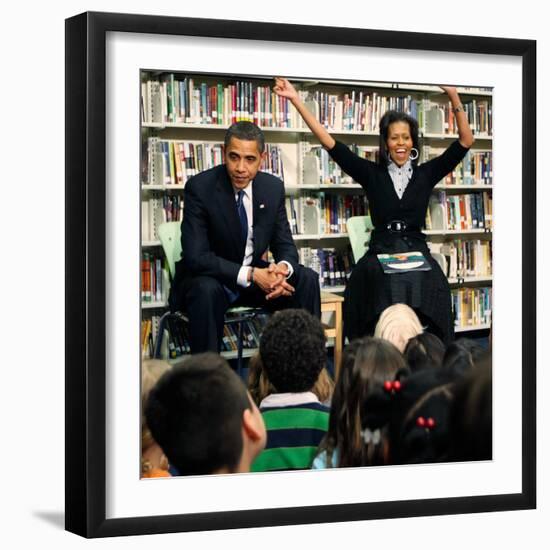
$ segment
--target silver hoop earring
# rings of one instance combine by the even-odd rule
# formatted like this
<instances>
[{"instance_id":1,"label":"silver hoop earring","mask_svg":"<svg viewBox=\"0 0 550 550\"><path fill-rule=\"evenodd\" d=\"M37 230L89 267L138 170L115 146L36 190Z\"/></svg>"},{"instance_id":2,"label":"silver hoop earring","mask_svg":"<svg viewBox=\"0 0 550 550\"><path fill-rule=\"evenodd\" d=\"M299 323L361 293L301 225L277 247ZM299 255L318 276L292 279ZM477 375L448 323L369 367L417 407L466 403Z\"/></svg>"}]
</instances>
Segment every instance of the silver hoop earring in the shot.
<instances>
[{"instance_id":1,"label":"silver hoop earring","mask_svg":"<svg viewBox=\"0 0 550 550\"><path fill-rule=\"evenodd\" d=\"M413 147L411 150L411 154L413 151L416 152L416 156L409 155L409 159L412 161L418 159L419 155L419 151L415 148Z\"/></svg>"}]
</instances>

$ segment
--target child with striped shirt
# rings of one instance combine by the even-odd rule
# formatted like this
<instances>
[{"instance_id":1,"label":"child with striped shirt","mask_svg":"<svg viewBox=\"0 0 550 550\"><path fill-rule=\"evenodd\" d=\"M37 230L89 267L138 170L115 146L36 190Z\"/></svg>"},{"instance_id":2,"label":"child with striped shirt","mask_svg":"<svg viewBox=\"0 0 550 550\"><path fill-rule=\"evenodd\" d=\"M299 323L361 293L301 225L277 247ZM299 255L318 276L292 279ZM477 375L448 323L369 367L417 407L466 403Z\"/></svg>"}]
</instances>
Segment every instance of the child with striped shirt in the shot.
<instances>
[{"instance_id":1,"label":"child with striped shirt","mask_svg":"<svg viewBox=\"0 0 550 550\"><path fill-rule=\"evenodd\" d=\"M268 379L275 392L264 398L260 404L260 409L267 429L267 442L265 450L259 455L253 464L251 471L264 471L310 469L319 444L325 435L328 428L329 408L320 402L317 396L311 391L326 363L326 337L320 321L305 310L297 309L287 309L274 314L266 325L260 341L260 357Z\"/></svg>"}]
</instances>

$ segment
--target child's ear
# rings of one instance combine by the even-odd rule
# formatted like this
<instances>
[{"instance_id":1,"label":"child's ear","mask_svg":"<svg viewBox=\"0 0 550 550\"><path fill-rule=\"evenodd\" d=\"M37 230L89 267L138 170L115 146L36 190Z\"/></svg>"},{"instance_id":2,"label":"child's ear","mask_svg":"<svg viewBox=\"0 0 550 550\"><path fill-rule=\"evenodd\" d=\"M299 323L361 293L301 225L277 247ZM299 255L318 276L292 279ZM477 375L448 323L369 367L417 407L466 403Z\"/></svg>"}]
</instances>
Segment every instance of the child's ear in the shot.
<instances>
[{"instance_id":1,"label":"child's ear","mask_svg":"<svg viewBox=\"0 0 550 550\"><path fill-rule=\"evenodd\" d=\"M251 409L245 409L243 413L243 428L248 437L253 441L257 441L262 439L265 428L263 424L263 419L261 414L254 414Z\"/></svg>"}]
</instances>

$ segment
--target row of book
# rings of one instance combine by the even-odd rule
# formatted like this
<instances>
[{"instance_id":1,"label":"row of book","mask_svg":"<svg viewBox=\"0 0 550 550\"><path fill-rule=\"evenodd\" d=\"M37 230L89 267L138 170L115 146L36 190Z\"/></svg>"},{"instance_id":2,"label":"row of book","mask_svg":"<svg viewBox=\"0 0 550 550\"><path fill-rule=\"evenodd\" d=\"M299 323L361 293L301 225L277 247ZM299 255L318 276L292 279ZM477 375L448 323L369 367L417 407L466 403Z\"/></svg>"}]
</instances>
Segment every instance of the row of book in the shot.
<instances>
[{"instance_id":1,"label":"row of book","mask_svg":"<svg viewBox=\"0 0 550 550\"><path fill-rule=\"evenodd\" d=\"M158 333L160 318L159 316L152 316L149 318L141 320L141 353L142 359L149 359L154 357L154 346Z\"/></svg>"},{"instance_id":2,"label":"row of book","mask_svg":"<svg viewBox=\"0 0 550 550\"><path fill-rule=\"evenodd\" d=\"M455 328L468 327L473 327L491 323L492 292L492 288L460 288L451 291L452 305Z\"/></svg>"},{"instance_id":3,"label":"row of book","mask_svg":"<svg viewBox=\"0 0 550 550\"><path fill-rule=\"evenodd\" d=\"M183 186L189 177L223 163L223 143L165 140L155 137L149 137L146 143L146 148L143 152L142 184ZM305 185L334 184L346 184L353 183L352 179L341 170L323 147L302 144L303 158L303 175L302 180ZM443 183L450 185L492 185L492 153L488 151L469 151L456 169L444 178ZM266 155L262 162L260 169L284 179L283 154L279 145L273 144L265 144ZM355 144L350 144L350 149L362 158L378 162L378 151L372 147ZM423 151L423 159L428 160L443 152L444 150L426 146Z\"/></svg>"},{"instance_id":4,"label":"row of book","mask_svg":"<svg viewBox=\"0 0 550 550\"><path fill-rule=\"evenodd\" d=\"M363 216L368 214L368 203L365 195L354 194L350 195L333 194L321 192L298 196L291 195L285 198L285 204L292 235L300 235L337 234L346 232L346 220L353 216Z\"/></svg>"},{"instance_id":5,"label":"row of book","mask_svg":"<svg viewBox=\"0 0 550 550\"><path fill-rule=\"evenodd\" d=\"M290 195L285 198L285 205L292 235L325 235L347 233L346 220L351 217L368 215L368 203L365 195L352 194L331 194L323 191L300 196ZM451 230L492 229L492 197L487 193L473 193L448 196L445 192L439 192L430 202L426 215L425 227L429 230ZM183 220L183 198L179 195L161 195L163 196L141 199L141 233L142 241L146 242L158 240L158 226L162 223Z\"/></svg>"},{"instance_id":6,"label":"row of book","mask_svg":"<svg viewBox=\"0 0 550 550\"><path fill-rule=\"evenodd\" d=\"M473 151L469 150L466 154L460 164L451 172L445 176L441 183L448 185L493 185L492 151ZM423 156L425 161L441 154L444 150L427 146L423 148Z\"/></svg>"},{"instance_id":7,"label":"row of book","mask_svg":"<svg viewBox=\"0 0 550 550\"><path fill-rule=\"evenodd\" d=\"M418 115L419 126L425 133L446 134L458 134L458 127L456 117L453 107L450 101L446 103L435 103L428 100L422 100ZM463 101L463 107L467 117L470 127L475 134L485 136L492 136L492 108L491 103L487 100L479 100L473 99L468 101Z\"/></svg>"},{"instance_id":8,"label":"row of book","mask_svg":"<svg viewBox=\"0 0 550 550\"><path fill-rule=\"evenodd\" d=\"M310 147L306 145L302 145L303 155L303 175L302 180L305 185L326 185L331 184L338 185L355 183L351 177L344 173L335 161L330 156L327 150L319 146ZM350 144L350 149L361 158L363 158L373 161L378 162L378 150L374 150L372 147L355 144Z\"/></svg>"},{"instance_id":9,"label":"row of book","mask_svg":"<svg viewBox=\"0 0 550 550\"><path fill-rule=\"evenodd\" d=\"M426 229L441 230L472 230L477 229L492 230L493 225L492 214L492 197L490 193L486 192L451 195L441 191L432 196L427 210L425 224Z\"/></svg>"},{"instance_id":10,"label":"row of book","mask_svg":"<svg viewBox=\"0 0 550 550\"><path fill-rule=\"evenodd\" d=\"M458 240L442 243L429 243L430 252L442 254L445 258L446 262L446 267L445 274L450 278L483 277L487 277L492 275L492 241L488 240L487 241L472 239L474 240Z\"/></svg>"},{"instance_id":11,"label":"row of book","mask_svg":"<svg viewBox=\"0 0 550 550\"><path fill-rule=\"evenodd\" d=\"M160 348L162 357L173 359L190 353L189 334L189 328L187 323L173 317L166 317L166 327ZM243 338L243 349L258 349L260 342L260 338L264 327L269 317L268 313L260 313L250 319L242 322ZM226 323L223 328L222 345L221 352L227 352L237 351L239 342L239 323Z\"/></svg>"},{"instance_id":12,"label":"row of book","mask_svg":"<svg viewBox=\"0 0 550 550\"><path fill-rule=\"evenodd\" d=\"M207 124L227 126L240 120L247 120L263 127L292 128L304 128L303 122L288 99L277 96L272 89L272 83L245 81L236 81L224 84L220 82L211 84L187 76L177 80L174 74L165 74L157 78L150 78L142 83L141 98L142 123L172 123ZM450 102L435 102L428 99L417 99L410 95L387 95L374 91L368 92L362 89L353 89L337 94L319 90L312 92L298 91L307 106L329 130L378 132L380 118L389 109L406 112L418 120L420 129L425 133L452 134L457 132L455 116ZM476 134L492 135L492 114L490 101L473 99L463 103L470 125Z\"/></svg>"},{"instance_id":13,"label":"row of book","mask_svg":"<svg viewBox=\"0 0 550 550\"><path fill-rule=\"evenodd\" d=\"M183 217L183 198L179 195L164 195L146 198L142 198L141 203L141 235L142 241L158 241L158 228L161 223L176 221L182 221Z\"/></svg>"},{"instance_id":14,"label":"row of book","mask_svg":"<svg viewBox=\"0 0 550 550\"><path fill-rule=\"evenodd\" d=\"M463 288L451 291L452 304L455 328L461 328L474 327L491 323L491 306L492 292L491 288ZM187 324L169 317L166 324L162 342L160 348L162 357L173 359L190 353L189 336ZM141 342L142 358L146 359L154 356L155 343L157 342L160 317L155 315L141 321ZM260 314L251 320L243 321L243 349L258 349L263 329L269 317L268 314ZM234 324L225 324L223 332L222 351L231 352L237 351L239 342L238 325Z\"/></svg>"},{"instance_id":15,"label":"row of book","mask_svg":"<svg viewBox=\"0 0 550 550\"><path fill-rule=\"evenodd\" d=\"M148 137L146 144L146 149L142 153L143 157L142 184L147 185L162 185L183 186L189 178L203 171L224 163L224 147L222 143L165 140L155 137ZM283 159L279 146L271 144L266 144L265 149L266 155L261 164L260 170L273 174L284 180Z\"/></svg>"},{"instance_id":16,"label":"row of book","mask_svg":"<svg viewBox=\"0 0 550 550\"><path fill-rule=\"evenodd\" d=\"M161 302L165 300L168 294L169 288L169 282L168 273L164 266L164 257L158 254L147 252L142 252L141 259L141 298L143 303L157 302Z\"/></svg>"},{"instance_id":17,"label":"row of book","mask_svg":"<svg viewBox=\"0 0 550 550\"><path fill-rule=\"evenodd\" d=\"M318 90L306 96L306 105L316 116L323 126L331 130L354 131L377 132L379 120L386 110L391 109L411 113L416 119L418 115L417 110L419 102L413 99L411 95L403 96L389 96L381 95L376 91L368 93L362 90L358 91L354 90L340 94L331 93Z\"/></svg>"},{"instance_id":18,"label":"row of book","mask_svg":"<svg viewBox=\"0 0 550 550\"><path fill-rule=\"evenodd\" d=\"M334 194L321 192L299 196L291 195L285 198L285 205L292 235L332 235L346 232L346 220L353 216L365 216L369 213L366 195L350 195Z\"/></svg>"},{"instance_id":19,"label":"row of book","mask_svg":"<svg viewBox=\"0 0 550 550\"><path fill-rule=\"evenodd\" d=\"M457 134L456 118L450 102L435 102L428 99L415 99L412 95L400 96L394 96L382 95L375 91L369 93L354 90L341 94L337 94L320 91L316 91L304 97L306 105L328 130L339 131L362 131L372 133L378 133L380 119L386 111L391 110L405 112L418 121L420 132L428 134ZM478 100L472 99L463 103L471 128L475 134L492 136L492 114L491 103L487 100Z\"/></svg>"},{"instance_id":20,"label":"row of book","mask_svg":"<svg viewBox=\"0 0 550 550\"><path fill-rule=\"evenodd\" d=\"M321 288L329 290L333 287L345 285L350 276L353 265L353 257L350 250L339 251L334 248L322 248L318 249L309 247L301 247L299 250L299 258L301 264L314 270L319 274L319 280Z\"/></svg>"},{"instance_id":21,"label":"row of book","mask_svg":"<svg viewBox=\"0 0 550 550\"><path fill-rule=\"evenodd\" d=\"M253 317L253 318L242 323L243 333L243 349L254 349L259 347L261 335L266 324L269 318L269 314L265 313L260 313ZM237 323L224 324L224 332L222 340L223 351L237 351L239 339L239 327Z\"/></svg>"},{"instance_id":22,"label":"row of book","mask_svg":"<svg viewBox=\"0 0 550 550\"><path fill-rule=\"evenodd\" d=\"M327 151L323 147L313 147L303 153L303 181L305 185L322 185L333 184L337 185L355 183L350 176L344 173L332 159ZM469 151L455 170L447 175L441 182L446 185L492 185L492 151ZM353 144L349 148L360 157L377 163L379 157L378 150L368 146ZM425 161L442 153L444 150L426 146L423 150L423 157Z\"/></svg>"},{"instance_id":23,"label":"row of book","mask_svg":"<svg viewBox=\"0 0 550 550\"><path fill-rule=\"evenodd\" d=\"M270 85L249 81L235 81L227 84L199 82L191 77L176 79L174 74L166 74L157 79L150 79L142 83L141 92L141 110L143 123L178 123L228 126L233 123L242 120L253 122L259 126L286 128L297 127L299 123L299 116L288 100L275 94Z\"/></svg>"}]
</instances>

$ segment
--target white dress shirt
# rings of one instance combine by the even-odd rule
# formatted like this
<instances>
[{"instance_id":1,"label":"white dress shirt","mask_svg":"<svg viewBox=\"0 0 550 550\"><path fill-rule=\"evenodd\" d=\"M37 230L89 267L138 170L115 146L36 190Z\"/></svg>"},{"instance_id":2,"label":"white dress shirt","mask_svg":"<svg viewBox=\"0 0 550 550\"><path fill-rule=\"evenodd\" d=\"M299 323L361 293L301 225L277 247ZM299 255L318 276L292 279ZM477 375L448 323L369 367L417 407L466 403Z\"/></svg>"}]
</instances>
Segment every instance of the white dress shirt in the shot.
<instances>
[{"instance_id":1,"label":"white dress shirt","mask_svg":"<svg viewBox=\"0 0 550 550\"><path fill-rule=\"evenodd\" d=\"M237 284L242 287L246 287L250 286L251 282L247 280L248 278L249 267L252 262L254 248L253 239L253 201L253 181L251 181L246 188L243 189L243 205L246 212L248 224L248 230L244 256L241 267L239 270L237 280ZM292 265L290 263L283 260L283 262L287 265L288 269L287 279L292 275L293 271ZM239 190L234 189L235 195L235 200L237 203Z\"/></svg>"},{"instance_id":2,"label":"white dress shirt","mask_svg":"<svg viewBox=\"0 0 550 550\"><path fill-rule=\"evenodd\" d=\"M410 180L412 176L412 164L409 159L404 165L400 167L391 160L388 164L388 171L393 182L394 188L400 200L401 199Z\"/></svg>"}]
</instances>

